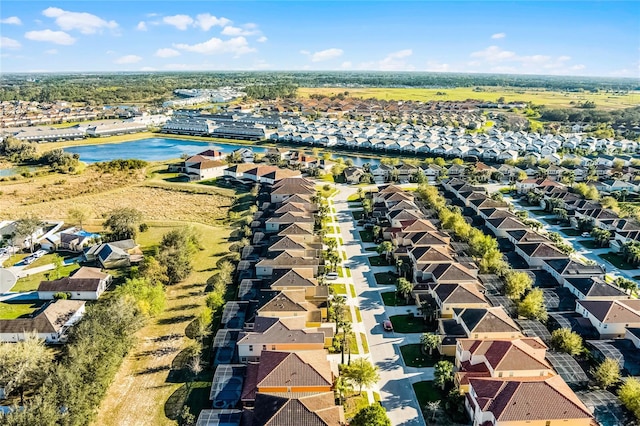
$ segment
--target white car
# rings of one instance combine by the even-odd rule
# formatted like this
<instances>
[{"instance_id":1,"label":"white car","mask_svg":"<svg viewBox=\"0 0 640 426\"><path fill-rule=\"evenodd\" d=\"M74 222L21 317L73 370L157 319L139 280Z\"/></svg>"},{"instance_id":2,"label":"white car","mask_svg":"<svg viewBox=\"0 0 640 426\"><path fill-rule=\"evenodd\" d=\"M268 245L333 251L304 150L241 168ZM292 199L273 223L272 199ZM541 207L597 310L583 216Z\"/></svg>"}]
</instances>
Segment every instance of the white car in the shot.
<instances>
[{"instance_id":1,"label":"white car","mask_svg":"<svg viewBox=\"0 0 640 426\"><path fill-rule=\"evenodd\" d=\"M338 274L335 272L331 272L327 273L326 276L325 276L327 280L334 280L338 279Z\"/></svg>"},{"instance_id":2,"label":"white car","mask_svg":"<svg viewBox=\"0 0 640 426\"><path fill-rule=\"evenodd\" d=\"M590 237L592 235L588 232L583 232L581 235L581 237L586 238Z\"/></svg>"},{"instance_id":3,"label":"white car","mask_svg":"<svg viewBox=\"0 0 640 426\"><path fill-rule=\"evenodd\" d=\"M38 258L42 257L43 256L48 253L46 250L39 250L32 254L33 257Z\"/></svg>"},{"instance_id":4,"label":"white car","mask_svg":"<svg viewBox=\"0 0 640 426\"><path fill-rule=\"evenodd\" d=\"M30 256L23 259L24 264L28 265L32 263L37 259L34 257L32 257Z\"/></svg>"}]
</instances>

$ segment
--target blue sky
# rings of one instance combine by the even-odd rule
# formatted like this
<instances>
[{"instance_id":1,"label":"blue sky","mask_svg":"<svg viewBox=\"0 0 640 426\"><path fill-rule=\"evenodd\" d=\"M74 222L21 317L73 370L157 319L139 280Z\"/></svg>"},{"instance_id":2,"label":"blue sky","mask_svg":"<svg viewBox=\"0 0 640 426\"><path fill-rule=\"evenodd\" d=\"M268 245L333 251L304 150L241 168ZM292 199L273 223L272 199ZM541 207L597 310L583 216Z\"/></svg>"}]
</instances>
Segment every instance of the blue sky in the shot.
<instances>
[{"instance_id":1,"label":"blue sky","mask_svg":"<svg viewBox=\"0 0 640 426\"><path fill-rule=\"evenodd\" d=\"M2 0L0 15L0 72L46 71L51 72L87 71L243 70L358 70L479 72L640 77L640 2L501 2L384 2L380 1L328 2L286 2L138 1L89 1L51 2Z\"/></svg>"}]
</instances>

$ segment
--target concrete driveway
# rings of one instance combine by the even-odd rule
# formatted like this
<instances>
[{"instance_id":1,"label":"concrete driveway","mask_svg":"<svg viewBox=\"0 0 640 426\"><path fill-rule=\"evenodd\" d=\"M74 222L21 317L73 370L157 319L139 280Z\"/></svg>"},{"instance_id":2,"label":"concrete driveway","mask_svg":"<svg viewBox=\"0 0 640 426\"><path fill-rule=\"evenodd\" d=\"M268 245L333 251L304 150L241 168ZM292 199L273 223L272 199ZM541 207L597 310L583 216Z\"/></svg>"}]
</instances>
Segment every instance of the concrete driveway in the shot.
<instances>
[{"instance_id":1,"label":"concrete driveway","mask_svg":"<svg viewBox=\"0 0 640 426\"><path fill-rule=\"evenodd\" d=\"M420 333L404 335L397 333L384 331L380 323L389 317L381 297L381 290L388 291L389 286L377 286L373 271L366 259L376 252L365 252L346 200L348 196L357 192L357 188L337 184L339 192L333 199L336 215L348 260L343 264L351 269L352 278L357 294L357 302L362 314L364 332L369 344L371 361L380 368L380 379L378 383L381 401L393 425L413 426L424 425L425 421L413 390L412 383L433 379L433 368L410 368L405 366L400 352L399 345L419 342ZM405 314L407 308L402 308Z\"/></svg>"}]
</instances>

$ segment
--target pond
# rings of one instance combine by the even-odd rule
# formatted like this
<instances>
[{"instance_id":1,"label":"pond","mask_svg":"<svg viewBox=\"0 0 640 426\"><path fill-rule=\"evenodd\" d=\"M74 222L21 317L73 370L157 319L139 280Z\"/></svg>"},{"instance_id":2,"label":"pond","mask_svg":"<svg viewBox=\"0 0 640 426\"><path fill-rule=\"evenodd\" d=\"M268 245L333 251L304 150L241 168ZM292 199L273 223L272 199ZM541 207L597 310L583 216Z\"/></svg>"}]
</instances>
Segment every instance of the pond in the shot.
<instances>
[{"instance_id":1,"label":"pond","mask_svg":"<svg viewBox=\"0 0 640 426\"><path fill-rule=\"evenodd\" d=\"M116 159L138 159L148 161L160 161L179 158L184 154L193 155L208 149L214 149L227 154L241 147L251 147L256 154L263 154L267 151L267 147L242 144L211 142L202 142L171 138L147 138L138 140L111 144L86 145L64 148L66 152L79 154L82 161L86 163L91 163L109 161ZM347 155L334 153L334 157L350 158L357 167L365 163L378 164L380 160L352 155Z\"/></svg>"},{"instance_id":2,"label":"pond","mask_svg":"<svg viewBox=\"0 0 640 426\"><path fill-rule=\"evenodd\" d=\"M37 167L25 166L21 166L17 167L13 167L2 169L0 169L0 177L7 177L21 174L25 172L33 172L37 170Z\"/></svg>"}]
</instances>

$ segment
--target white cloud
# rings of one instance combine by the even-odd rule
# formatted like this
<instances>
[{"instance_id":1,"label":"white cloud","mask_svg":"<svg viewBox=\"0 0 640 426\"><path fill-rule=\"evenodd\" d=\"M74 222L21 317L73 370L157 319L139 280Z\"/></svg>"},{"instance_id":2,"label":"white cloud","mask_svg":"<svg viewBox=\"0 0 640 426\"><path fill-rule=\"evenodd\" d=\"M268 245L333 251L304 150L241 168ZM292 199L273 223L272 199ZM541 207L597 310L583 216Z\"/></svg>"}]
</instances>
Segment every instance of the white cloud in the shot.
<instances>
[{"instance_id":1,"label":"white cloud","mask_svg":"<svg viewBox=\"0 0 640 426\"><path fill-rule=\"evenodd\" d=\"M260 34L260 32L255 24L249 23L241 27L227 26L224 27L221 33L223 35L235 37L233 36L251 36Z\"/></svg>"},{"instance_id":2,"label":"white cloud","mask_svg":"<svg viewBox=\"0 0 640 426\"><path fill-rule=\"evenodd\" d=\"M340 57L344 53L342 49L336 48L330 48L312 53L306 50L299 51L301 54L309 56L310 60L313 62L320 62L329 60L334 59Z\"/></svg>"},{"instance_id":3,"label":"white cloud","mask_svg":"<svg viewBox=\"0 0 640 426\"><path fill-rule=\"evenodd\" d=\"M156 51L155 56L163 58L168 58L178 56L180 55L180 52L174 49L168 48L161 48Z\"/></svg>"},{"instance_id":4,"label":"white cloud","mask_svg":"<svg viewBox=\"0 0 640 426\"><path fill-rule=\"evenodd\" d=\"M222 17L219 18L208 13L206 13L197 15L194 25L201 28L202 30L207 31L214 26L225 26L231 23L229 19Z\"/></svg>"},{"instance_id":5,"label":"white cloud","mask_svg":"<svg viewBox=\"0 0 640 426\"><path fill-rule=\"evenodd\" d=\"M500 33L496 33L491 36L491 39L502 39L506 37L506 33L502 32Z\"/></svg>"},{"instance_id":6,"label":"white cloud","mask_svg":"<svg viewBox=\"0 0 640 426\"><path fill-rule=\"evenodd\" d=\"M56 49L50 49L45 51L46 54L53 55L58 54L58 50Z\"/></svg>"},{"instance_id":7,"label":"white cloud","mask_svg":"<svg viewBox=\"0 0 640 426\"><path fill-rule=\"evenodd\" d=\"M260 43L263 43L267 41L269 39L265 36L260 36L262 37L259 37L256 41Z\"/></svg>"},{"instance_id":8,"label":"white cloud","mask_svg":"<svg viewBox=\"0 0 640 426\"><path fill-rule=\"evenodd\" d=\"M342 69L351 69L352 67L352 62L350 61L346 61L342 63L341 66Z\"/></svg>"},{"instance_id":9,"label":"white cloud","mask_svg":"<svg viewBox=\"0 0 640 426\"><path fill-rule=\"evenodd\" d=\"M115 60L114 63L119 64L131 64L139 62L142 60L142 57L135 55L127 55L120 57Z\"/></svg>"},{"instance_id":10,"label":"white cloud","mask_svg":"<svg viewBox=\"0 0 640 426\"><path fill-rule=\"evenodd\" d=\"M180 30L186 30L190 25L194 23L194 19L187 15L179 14L180 15L167 16L163 18L163 22L173 26Z\"/></svg>"},{"instance_id":11,"label":"white cloud","mask_svg":"<svg viewBox=\"0 0 640 426\"><path fill-rule=\"evenodd\" d=\"M187 44L172 44L175 48L186 51L191 52L210 55L211 54L215 54L232 53L238 56L256 51L249 46L247 40L243 37L236 37L228 40L224 40L214 37L207 41L191 45Z\"/></svg>"},{"instance_id":12,"label":"white cloud","mask_svg":"<svg viewBox=\"0 0 640 426\"><path fill-rule=\"evenodd\" d=\"M1 24L12 25L21 25L22 23L21 19L20 18L16 16L12 16L4 19L1 19L0 22Z\"/></svg>"},{"instance_id":13,"label":"white cloud","mask_svg":"<svg viewBox=\"0 0 640 426\"><path fill-rule=\"evenodd\" d=\"M385 71L407 71L415 69L413 66L407 64L404 58L410 57L413 53L411 49L406 49L395 52L393 52L388 55L382 60L378 62L378 69Z\"/></svg>"},{"instance_id":14,"label":"white cloud","mask_svg":"<svg viewBox=\"0 0 640 426\"><path fill-rule=\"evenodd\" d=\"M567 55L554 56L541 54L527 55L519 55L515 52L506 50L494 45L492 45L482 50L473 52L469 56L475 59L467 63L468 66L474 66L474 71L485 72L530 74L571 74L586 68L581 64L569 64L572 58Z\"/></svg>"},{"instance_id":15,"label":"white cloud","mask_svg":"<svg viewBox=\"0 0 640 426\"><path fill-rule=\"evenodd\" d=\"M0 48L3 49L20 49L21 45L22 44L18 41L7 37L0 37Z\"/></svg>"},{"instance_id":16,"label":"white cloud","mask_svg":"<svg viewBox=\"0 0 640 426\"><path fill-rule=\"evenodd\" d=\"M53 31L49 29L44 30L36 31L30 31L25 34L25 38L35 41L50 42L55 44L66 45L71 45L75 43L76 39L71 36L65 32L61 31Z\"/></svg>"},{"instance_id":17,"label":"white cloud","mask_svg":"<svg viewBox=\"0 0 640 426\"><path fill-rule=\"evenodd\" d=\"M488 47L485 49L480 51L472 52L470 56L474 58L480 58L488 62L497 62L513 58L516 56L514 52L504 50L497 46L493 45Z\"/></svg>"},{"instance_id":18,"label":"white cloud","mask_svg":"<svg viewBox=\"0 0 640 426\"><path fill-rule=\"evenodd\" d=\"M145 21L141 21L137 24L136 29L139 31L147 31L147 26Z\"/></svg>"},{"instance_id":19,"label":"white cloud","mask_svg":"<svg viewBox=\"0 0 640 426\"><path fill-rule=\"evenodd\" d=\"M66 11L62 9L53 7L49 7L42 12L43 15L50 18L55 18L55 22L64 31L77 30L84 34L93 34L102 31L102 29L116 29L118 26L117 22L113 21L107 21L93 14L81 12L74 12Z\"/></svg>"},{"instance_id":20,"label":"white cloud","mask_svg":"<svg viewBox=\"0 0 640 426\"><path fill-rule=\"evenodd\" d=\"M426 71L433 72L446 72L451 71L450 66L449 64L445 63L440 63L436 61L427 61Z\"/></svg>"}]
</instances>

